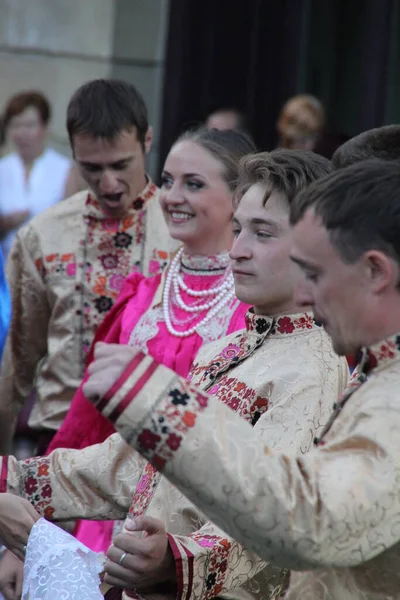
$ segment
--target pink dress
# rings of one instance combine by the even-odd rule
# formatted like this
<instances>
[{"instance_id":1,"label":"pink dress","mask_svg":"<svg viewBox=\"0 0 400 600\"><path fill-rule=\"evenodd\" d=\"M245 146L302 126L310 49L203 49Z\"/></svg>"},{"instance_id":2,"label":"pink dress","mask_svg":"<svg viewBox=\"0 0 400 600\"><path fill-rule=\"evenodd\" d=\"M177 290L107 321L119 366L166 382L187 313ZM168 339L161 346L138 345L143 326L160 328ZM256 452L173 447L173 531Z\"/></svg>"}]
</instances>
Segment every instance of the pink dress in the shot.
<instances>
[{"instance_id":1,"label":"pink dress","mask_svg":"<svg viewBox=\"0 0 400 600\"><path fill-rule=\"evenodd\" d=\"M164 283L162 274L147 278L135 273L127 278L120 297L97 331L88 359L89 363L93 360L93 345L99 341L128 344L145 351L158 361L184 377L188 375L192 363L201 346L245 327L245 315L249 306L233 299L222 307L212 319L198 328L196 332L186 337L180 337L170 334L164 320L162 298ZM103 441L115 431L111 425L87 400L83 394L81 385L75 395L65 421L50 445L48 452L60 447L67 448L83 448ZM193 290L204 290L218 285L228 268L229 258L226 253L213 257L183 256L181 273L184 283ZM111 542L114 522L79 521L75 533L78 539L93 550L106 552ZM172 323L175 330L184 331L203 320L206 313L200 313L195 320L190 320L189 314L174 303ZM182 289L181 296L185 304L203 303L205 298L195 299Z\"/></svg>"}]
</instances>

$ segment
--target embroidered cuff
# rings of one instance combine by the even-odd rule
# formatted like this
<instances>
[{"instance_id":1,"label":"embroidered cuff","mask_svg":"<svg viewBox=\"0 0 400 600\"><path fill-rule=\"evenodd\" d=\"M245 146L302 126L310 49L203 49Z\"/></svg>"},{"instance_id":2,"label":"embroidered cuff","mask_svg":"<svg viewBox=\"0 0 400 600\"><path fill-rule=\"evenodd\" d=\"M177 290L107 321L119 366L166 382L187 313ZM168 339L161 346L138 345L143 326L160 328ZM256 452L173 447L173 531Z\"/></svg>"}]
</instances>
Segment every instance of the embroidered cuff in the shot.
<instances>
[{"instance_id":1,"label":"embroidered cuff","mask_svg":"<svg viewBox=\"0 0 400 600\"><path fill-rule=\"evenodd\" d=\"M175 562L177 592L176 596L176 600L185 600L191 597L193 585L193 570L194 556L176 537L171 534L168 534L169 544L173 554Z\"/></svg>"},{"instance_id":2,"label":"embroidered cuff","mask_svg":"<svg viewBox=\"0 0 400 600\"><path fill-rule=\"evenodd\" d=\"M142 355L140 361L132 367L130 373L114 396L107 399L102 407L103 414L112 421L123 438L136 449L160 471L167 461L173 458L174 453L179 447L184 436L194 427L198 414L208 406L208 396L189 384L166 367L160 365L148 356Z\"/></svg>"},{"instance_id":3,"label":"embroidered cuff","mask_svg":"<svg viewBox=\"0 0 400 600\"><path fill-rule=\"evenodd\" d=\"M168 534L170 546L173 552L176 568L177 592L178 590L177 600L184 600L188 598L195 600L210 600L230 591L226 586L227 577L232 576L232 568L229 564L229 559L231 548L231 543L229 539L220 535L205 534L200 530L186 537ZM235 571L240 564L236 563Z\"/></svg>"}]
</instances>

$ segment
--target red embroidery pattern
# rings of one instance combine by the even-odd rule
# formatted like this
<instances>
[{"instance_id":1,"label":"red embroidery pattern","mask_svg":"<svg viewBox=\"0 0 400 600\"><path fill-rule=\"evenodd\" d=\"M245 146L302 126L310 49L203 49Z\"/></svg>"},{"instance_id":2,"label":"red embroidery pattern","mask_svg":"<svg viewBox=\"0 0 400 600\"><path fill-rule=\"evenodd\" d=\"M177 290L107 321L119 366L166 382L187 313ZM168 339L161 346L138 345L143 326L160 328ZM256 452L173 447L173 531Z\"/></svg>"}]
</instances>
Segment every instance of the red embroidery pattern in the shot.
<instances>
[{"instance_id":1,"label":"red embroidery pattern","mask_svg":"<svg viewBox=\"0 0 400 600\"><path fill-rule=\"evenodd\" d=\"M395 338L389 339L382 343L376 345L372 347L367 350L368 358L368 365L369 369L374 368L384 362L393 360L399 353L400 336Z\"/></svg>"},{"instance_id":2,"label":"red embroidery pattern","mask_svg":"<svg viewBox=\"0 0 400 600\"><path fill-rule=\"evenodd\" d=\"M125 279L130 273L142 271L143 267L142 263L145 240L146 216L146 202L155 195L157 187L150 182L139 199L138 197L133 204L133 211L121 220L110 218L105 219L97 199L88 194L87 203L87 237L81 243L87 253L85 264L77 265L84 270L84 283L92 290L92 302L85 302L84 311L85 326L94 331L113 305L121 290ZM168 252L155 250L151 259L151 274L157 274L165 267L168 261ZM133 260L133 251L137 249L135 262Z\"/></svg>"},{"instance_id":3,"label":"red embroidery pattern","mask_svg":"<svg viewBox=\"0 0 400 600\"><path fill-rule=\"evenodd\" d=\"M290 334L296 331L309 330L317 326L312 315L305 313L301 315L290 315L280 317L274 320L272 328L271 327L272 320L255 314L252 308L246 313L246 328L248 332L254 332L260 334L264 333L270 330L271 335L281 334L285 335Z\"/></svg>"},{"instance_id":4,"label":"red embroidery pattern","mask_svg":"<svg viewBox=\"0 0 400 600\"><path fill-rule=\"evenodd\" d=\"M149 463L147 463L136 487L129 513L132 517L136 516L140 516L144 514L153 496L157 486L161 478L161 474Z\"/></svg>"},{"instance_id":5,"label":"red embroidery pattern","mask_svg":"<svg viewBox=\"0 0 400 600\"><path fill-rule=\"evenodd\" d=\"M359 362L353 372L349 382L338 401L333 406L333 411L326 425L322 431L319 437L314 439L314 445L324 445L323 438L329 431L345 405L351 397L367 380L372 371L377 368L391 363L400 356L400 335L396 335L391 337L368 348L364 348L361 352Z\"/></svg>"},{"instance_id":6,"label":"red embroidery pattern","mask_svg":"<svg viewBox=\"0 0 400 600\"><path fill-rule=\"evenodd\" d=\"M204 596L205 600L211 598L216 598L221 594L225 580L226 572L228 568L228 561L231 548L231 542L226 538L210 535L202 535L195 532L190 536L201 546L210 548L209 558L207 568L205 583L207 591Z\"/></svg>"},{"instance_id":7,"label":"red embroidery pattern","mask_svg":"<svg viewBox=\"0 0 400 600\"><path fill-rule=\"evenodd\" d=\"M246 334L239 334L234 339L234 343L231 343L226 347L209 363L205 365L199 365L199 363L194 363L190 372L188 379L190 381L196 377L196 384L205 389L214 383L218 375L234 367L248 356L263 343L268 330L262 334L258 335L254 338L250 340Z\"/></svg>"},{"instance_id":8,"label":"red embroidery pattern","mask_svg":"<svg viewBox=\"0 0 400 600\"><path fill-rule=\"evenodd\" d=\"M51 505L53 493L49 473L50 461L46 456L41 458L29 459L22 462L24 489L20 491L24 497L32 503L36 510L46 518L51 520L54 513L54 509Z\"/></svg>"},{"instance_id":9,"label":"red embroidery pattern","mask_svg":"<svg viewBox=\"0 0 400 600\"><path fill-rule=\"evenodd\" d=\"M73 253L60 254L58 253L54 253L38 259L34 262L37 269L43 278L55 276L70 278L75 278L77 266L76 261L76 255Z\"/></svg>"},{"instance_id":10,"label":"red embroidery pattern","mask_svg":"<svg viewBox=\"0 0 400 600\"><path fill-rule=\"evenodd\" d=\"M282 317L277 319L271 332L271 335L281 334L285 335L290 334L297 331L306 330L310 330L316 326L314 319L311 315L306 313L299 317L294 316L292 317L288 316Z\"/></svg>"},{"instance_id":11,"label":"red embroidery pattern","mask_svg":"<svg viewBox=\"0 0 400 600\"><path fill-rule=\"evenodd\" d=\"M260 396L256 396L256 391L237 379L226 375L221 377L216 385L209 389L209 393L216 396L233 410L238 413L247 421L254 425L263 414L268 410L269 404L269 400Z\"/></svg>"},{"instance_id":12,"label":"red embroidery pattern","mask_svg":"<svg viewBox=\"0 0 400 600\"><path fill-rule=\"evenodd\" d=\"M177 380L176 386L162 399L150 418L150 422L142 428L137 437L135 444L139 446L143 454L153 465L157 470L161 470L167 461L173 458L174 452L179 449L182 439L195 424L197 416L208 406L208 397L197 390L192 389L184 382Z\"/></svg>"},{"instance_id":13,"label":"red embroidery pattern","mask_svg":"<svg viewBox=\"0 0 400 600\"><path fill-rule=\"evenodd\" d=\"M312 329L316 324L312 316L306 313L299 315L281 317L275 320L256 315L251 308L246 314L246 332L238 333L230 344L221 350L219 354L208 364L204 364L194 363L188 377L188 381L195 380L197 385L213 393L210 388L216 380L218 375L234 367L241 361L245 359L263 344L268 335L287 335L297 331L303 331Z\"/></svg>"}]
</instances>

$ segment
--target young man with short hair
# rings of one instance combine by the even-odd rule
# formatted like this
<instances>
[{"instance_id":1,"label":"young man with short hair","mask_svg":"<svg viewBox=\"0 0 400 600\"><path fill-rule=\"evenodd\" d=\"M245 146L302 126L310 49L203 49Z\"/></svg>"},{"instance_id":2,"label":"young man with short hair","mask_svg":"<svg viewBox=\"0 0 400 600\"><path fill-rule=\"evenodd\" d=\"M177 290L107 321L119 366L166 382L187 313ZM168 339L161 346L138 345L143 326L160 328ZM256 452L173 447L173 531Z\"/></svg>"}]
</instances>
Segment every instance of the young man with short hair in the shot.
<instances>
[{"instance_id":1,"label":"young man with short hair","mask_svg":"<svg viewBox=\"0 0 400 600\"><path fill-rule=\"evenodd\" d=\"M36 386L36 400L29 421L36 440L36 453L42 453L65 417L74 394L82 378L86 355L96 330L120 291L125 277L135 269L146 274L155 273L167 263L168 252L177 246L169 236L159 204L157 188L145 173L145 156L151 145L151 129L148 123L147 108L140 94L131 84L116 80L94 80L80 87L71 98L67 112L67 129L75 162L89 189L73 196L35 218L18 233L8 262L8 273L13 309L11 326L2 364L0 383L0 449L3 453L10 450L16 416Z\"/></svg>"}]
</instances>

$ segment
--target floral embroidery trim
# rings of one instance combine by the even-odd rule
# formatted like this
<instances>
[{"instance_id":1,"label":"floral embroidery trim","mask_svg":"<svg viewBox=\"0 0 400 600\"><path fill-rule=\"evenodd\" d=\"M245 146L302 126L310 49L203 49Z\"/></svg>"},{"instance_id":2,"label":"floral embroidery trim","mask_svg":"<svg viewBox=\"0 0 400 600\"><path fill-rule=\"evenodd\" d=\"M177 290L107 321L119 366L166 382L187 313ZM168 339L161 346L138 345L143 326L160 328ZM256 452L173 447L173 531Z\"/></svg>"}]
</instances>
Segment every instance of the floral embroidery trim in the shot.
<instances>
[{"instance_id":1,"label":"floral embroidery trim","mask_svg":"<svg viewBox=\"0 0 400 600\"><path fill-rule=\"evenodd\" d=\"M363 365L363 371L368 374L378 368L381 368L389 365L395 360L400 358L400 334L397 334L390 337L385 340L372 345L369 347L362 350L361 356L359 364Z\"/></svg>"},{"instance_id":2,"label":"floral embroidery trim","mask_svg":"<svg viewBox=\"0 0 400 600\"><path fill-rule=\"evenodd\" d=\"M161 478L161 474L149 463L147 463L144 468L141 476L136 487L132 502L129 511L129 515L132 517L143 515L147 509Z\"/></svg>"},{"instance_id":3,"label":"floral embroidery trim","mask_svg":"<svg viewBox=\"0 0 400 600\"><path fill-rule=\"evenodd\" d=\"M270 328L271 319L267 317L255 314L254 309L250 309L246 314L246 331L262 334L269 330L270 335L287 335L296 332L311 330L316 327L320 327L312 315L306 313L291 315L286 315L279 317L273 319L273 326Z\"/></svg>"},{"instance_id":4,"label":"floral embroidery trim","mask_svg":"<svg viewBox=\"0 0 400 600\"><path fill-rule=\"evenodd\" d=\"M205 581L206 591L204 598L209 599L218 597L222 593L228 566L228 561L231 548L231 542L226 538L220 537L213 535L204 535L195 533L191 536L200 546L211 548L208 561Z\"/></svg>"},{"instance_id":5,"label":"floral embroidery trim","mask_svg":"<svg viewBox=\"0 0 400 600\"><path fill-rule=\"evenodd\" d=\"M188 383L177 378L169 392L161 395L155 408L141 424L139 429L127 441L138 448L142 455L158 470L162 470L168 460L172 459L175 452L179 449L183 439L195 425L198 415L208 407L208 396L195 389L191 389Z\"/></svg>"},{"instance_id":6,"label":"floral embroidery trim","mask_svg":"<svg viewBox=\"0 0 400 600\"><path fill-rule=\"evenodd\" d=\"M63 254L57 253L52 253L36 260L35 265L42 278L49 276L58 276L71 278L75 278L77 269L76 255L73 253L67 253Z\"/></svg>"},{"instance_id":7,"label":"floral embroidery trim","mask_svg":"<svg viewBox=\"0 0 400 600\"><path fill-rule=\"evenodd\" d=\"M107 229L113 226L109 223L111 223L115 220L106 216L102 210L99 202L92 194L88 194L86 202L87 212L88 215L92 215L102 219L106 224ZM142 210L146 202L155 195L157 189L154 183L149 179L147 184L142 192L132 204L132 208L136 211ZM125 217L127 227L130 226L129 222L130 216Z\"/></svg>"},{"instance_id":8,"label":"floral embroidery trim","mask_svg":"<svg viewBox=\"0 0 400 600\"><path fill-rule=\"evenodd\" d=\"M147 203L157 192L156 186L149 180L145 189L133 204L130 212L123 219L115 219L107 216L102 210L98 201L89 193L86 200L86 210L83 217L86 225L86 237L81 240L82 256L75 269L79 269L76 289L81 293L80 308L76 311L77 325L81 338L81 362L84 366L91 340L97 328L103 320L105 315L113 306L123 287L126 277L132 273L143 271L146 245L146 235ZM168 253L162 250L158 251L154 249L148 267L151 274L158 274L168 263Z\"/></svg>"},{"instance_id":9,"label":"floral embroidery trim","mask_svg":"<svg viewBox=\"0 0 400 600\"><path fill-rule=\"evenodd\" d=\"M52 520L55 510L51 505L53 493L49 471L50 465L50 461L48 457L42 457L40 458L29 459L22 462L22 481L23 487L20 491L20 495L28 500L35 508L35 509L47 519Z\"/></svg>"},{"instance_id":10,"label":"floral embroidery trim","mask_svg":"<svg viewBox=\"0 0 400 600\"><path fill-rule=\"evenodd\" d=\"M236 366L239 362L244 360L260 347L269 335L280 336L286 336L294 333L308 331L318 327L313 317L307 313L296 315L279 317L274 319L254 314L254 309L249 309L246 314L246 332L238 333L228 345L209 363L205 365L201 365L194 363L188 378L189 381L196 377L197 384L202 386L207 392L214 383L219 375ZM247 335L250 333L256 335Z\"/></svg>"},{"instance_id":11,"label":"floral embroidery trim","mask_svg":"<svg viewBox=\"0 0 400 600\"><path fill-rule=\"evenodd\" d=\"M249 386L243 382L226 374L219 379L217 384L209 389L208 393L215 396L253 426L255 426L261 416L266 413L269 407L269 399L258 395L255 389Z\"/></svg>"},{"instance_id":12,"label":"floral embroidery trim","mask_svg":"<svg viewBox=\"0 0 400 600\"><path fill-rule=\"evenodd\" d=\"M333 411L326 425L320 435L314 439L314 445L324 445L324 437L329 431L340 414L343 408L350 398L367 380L369 376L379 369L389 366L394 362L400 358L400 335L397 334L368 347L363 348L359 356L359 361L353 372L349 382L338 401L333 404Z\"/></svg>"}]
</instances>

